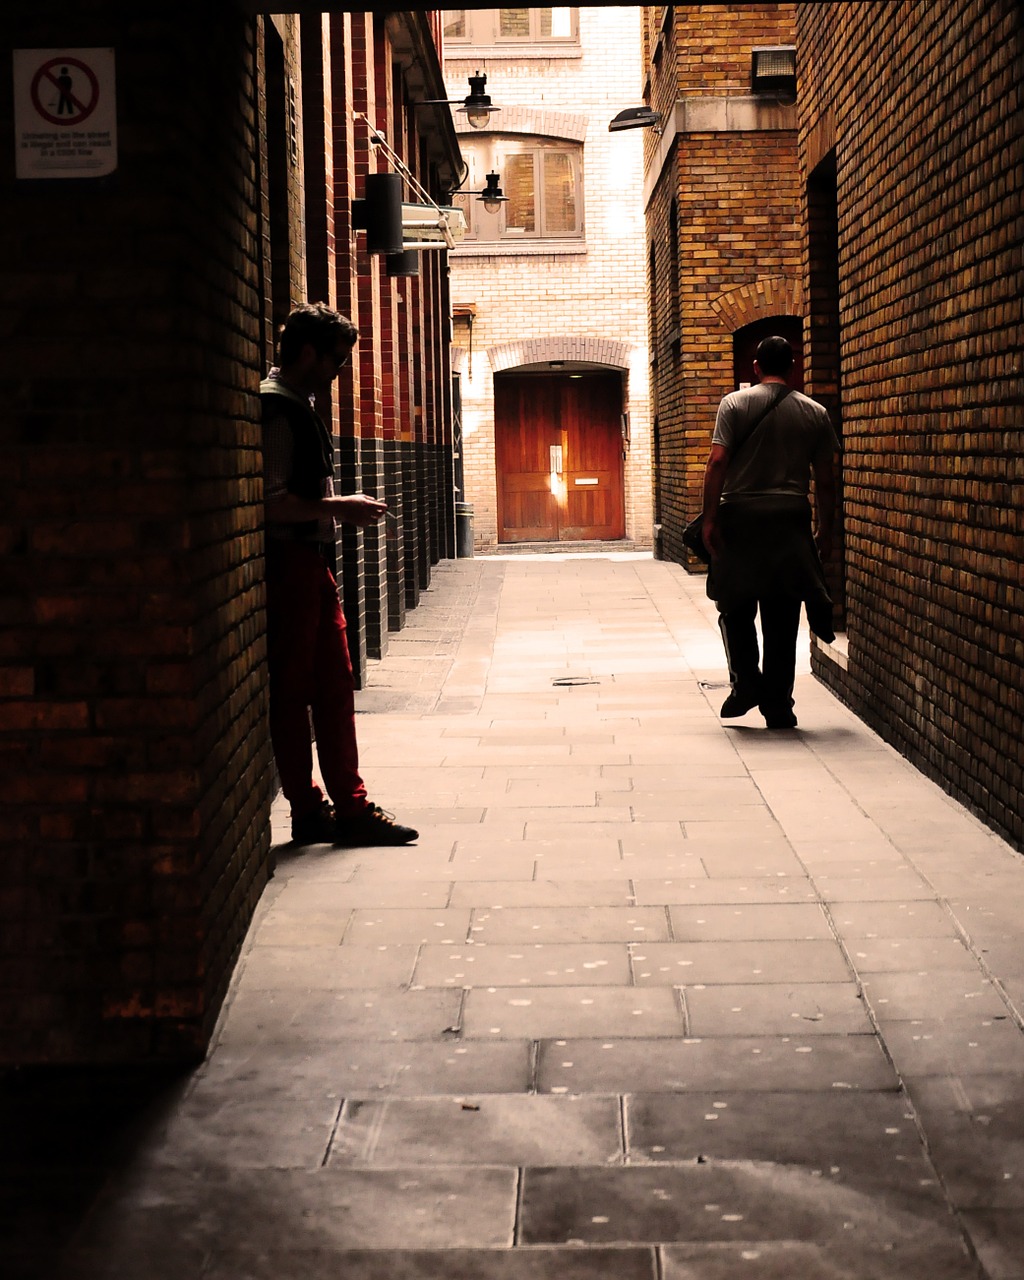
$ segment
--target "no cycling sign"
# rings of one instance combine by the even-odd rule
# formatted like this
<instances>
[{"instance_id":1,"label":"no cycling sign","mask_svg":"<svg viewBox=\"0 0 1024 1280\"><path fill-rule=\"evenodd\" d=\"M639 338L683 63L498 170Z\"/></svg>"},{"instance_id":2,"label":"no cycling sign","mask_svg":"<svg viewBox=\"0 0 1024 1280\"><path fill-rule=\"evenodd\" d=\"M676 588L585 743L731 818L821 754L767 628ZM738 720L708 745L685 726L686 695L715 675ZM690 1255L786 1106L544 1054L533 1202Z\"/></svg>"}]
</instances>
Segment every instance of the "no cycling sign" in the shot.
<instances>
[{"instance_id":1,"label":"no cycling sign","mask_svg":"<svg viewBox=\"0 0 1024 1280\"><path fill-rule=\"evenodd\" d=\"M62 178L97 178L113 172L117 165L116 108L114 49L21 49L13 52L13 80L15 107L16 175L18 179Z\"/></svg>"}]
</instances>

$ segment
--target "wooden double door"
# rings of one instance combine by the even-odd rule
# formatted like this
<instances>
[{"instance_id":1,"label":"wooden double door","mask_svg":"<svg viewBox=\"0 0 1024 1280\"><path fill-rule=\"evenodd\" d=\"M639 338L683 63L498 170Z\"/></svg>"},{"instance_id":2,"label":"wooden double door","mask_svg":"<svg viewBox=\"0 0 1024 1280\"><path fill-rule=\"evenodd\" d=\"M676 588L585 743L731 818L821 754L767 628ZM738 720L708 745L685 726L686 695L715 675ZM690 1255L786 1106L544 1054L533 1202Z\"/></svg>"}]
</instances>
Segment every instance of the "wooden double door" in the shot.
<instances>
[{"instance_id":1,"label":"wooden double door","mask_svg":"<svg viewBox=\"0 0 1024 1280\"><path fill-rule=\"evenodd\" d=\"M624 537L622 398L622 381L618 374L585 374L578 376L537 374L495 375L495 435L498 505L498 536L500 542L603 540Z\"/></svg>"}]
</instances>

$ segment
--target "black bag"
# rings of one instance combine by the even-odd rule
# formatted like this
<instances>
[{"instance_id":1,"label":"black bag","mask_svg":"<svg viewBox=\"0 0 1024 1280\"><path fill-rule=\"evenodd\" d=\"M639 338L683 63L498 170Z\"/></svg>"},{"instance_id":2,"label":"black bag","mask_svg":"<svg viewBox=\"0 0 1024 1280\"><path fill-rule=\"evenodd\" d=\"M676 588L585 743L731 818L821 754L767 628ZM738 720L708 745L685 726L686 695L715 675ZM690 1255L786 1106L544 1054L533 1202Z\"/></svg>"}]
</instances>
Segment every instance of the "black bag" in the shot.
<instances>
[{"instance_id":1,"label":"black bag","mask_svg":"<svg viewBox=\"0 0 1024 1280\"><path fill-rule=\"evenodd\" d=\"M702 531L703 517L703 511L690 521L684 529L681 538L684 545L706 564L710 564L711 556L704 542Z\"/></svg>"},{"instance_id":2,"label":"black bag","mask_svg":"<svg viewBox=\"0 0 1024 1280\"><path fill-rule=\"evenodd\" d=\"M702 535L703 511L690 521L684 529L681 538L683 545L706 564L710 564L711 556ZM752 437L754 433L764 420L791 392L792 388L786 387L762 412L756 419L739 445L734 449L731 461L735 461L739 453Z\"/></svg>"}]
</instances>

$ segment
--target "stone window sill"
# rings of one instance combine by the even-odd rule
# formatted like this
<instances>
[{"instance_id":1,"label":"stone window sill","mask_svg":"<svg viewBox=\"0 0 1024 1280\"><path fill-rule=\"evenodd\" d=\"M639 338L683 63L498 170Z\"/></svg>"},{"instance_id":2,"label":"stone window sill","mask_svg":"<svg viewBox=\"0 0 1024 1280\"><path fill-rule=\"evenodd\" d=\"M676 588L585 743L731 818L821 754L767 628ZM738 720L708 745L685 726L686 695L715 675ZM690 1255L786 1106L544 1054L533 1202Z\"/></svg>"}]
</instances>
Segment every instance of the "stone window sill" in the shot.
<instances>
[{"instance_id":1,"label":"stone window sill","mask_svg":"<svg viewBox=\"0 0 1024 1280\"><path fill-rule=\"evenodd\" d=\"M471 243L462 242L455 250L449 251L449 260L456 261L468 258L493 257L532 257L556 255L564 256L571 255L584 256L587 252L586 242L581 240L566 241L550 240L534 240L519 242L503 240Z\"/></svg>"}]
</instances>

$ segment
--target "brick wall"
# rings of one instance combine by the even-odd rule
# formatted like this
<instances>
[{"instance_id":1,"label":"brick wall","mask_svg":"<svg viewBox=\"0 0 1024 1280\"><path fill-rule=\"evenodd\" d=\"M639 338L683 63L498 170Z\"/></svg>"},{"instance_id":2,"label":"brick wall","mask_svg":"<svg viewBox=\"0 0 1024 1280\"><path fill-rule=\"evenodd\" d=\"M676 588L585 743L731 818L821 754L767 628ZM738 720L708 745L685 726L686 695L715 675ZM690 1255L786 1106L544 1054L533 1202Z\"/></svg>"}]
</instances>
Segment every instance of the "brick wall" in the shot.
<instances>
[{"instance_id":1,"label":"brick wall","mask_svg":"<svg viewBox=\"0 0 1024 1280\"><path fill-rule=\"evenodd\" d=\"M692 5L645 9L644 45L648 58L647 99L665 118L665 135L647 138L647 266L653 394L657 423L656 518L661 528L660 554L696 569L699 565L681 544L682 529L700 509L703 475L718 403L733 388L733 333L746 325L772 316L802 315L800 195L795 111L750 98L751 49L755 46L793 43L794 5L752 4L738 6Z\"/></svg>"},{"instance_id":2,"label":"brick wall","mask_svg":"<svg viewBox=\"0 0 1024 1280\"><path fill-rule=\"evenodd\" d=\"M10 576L0 668L3 840L0 868L0 1056L6 1061L190 1058L202 1051L267 869L270 763L264 724L260 458L254 394L261 363L257 194L251 159L256 153L256 46L253 23L203 12L204 41L197 42L185 12L120 20L92 0L40 8L17 0L5 12L6 65L11 47L116 48L120 166L107 182L16 184L9 160L0 177L5 216L0 225L0 385L7 410L0 424L4 485L0 536ZM167 94L183 66L189 67L189 94ZM11 137L10 97L0 107L3 131Z\"/></svg>"},{"instance_id":3,"label":"brick wall","mask_svg":"<svg viewBox=\"0 0 1024 1280\"><path fill-rule=\"evenodd\" d=\"M334 113L333 164L336 207L332 257L340 305L344 304L361 332L351 373L340 378L335 428L340 433L341 481L348 491L362 490L386 498L390 508L386 524L363 531L343 528L339 537L339 571L357 682L363 678L367 661L386 653L389 632L400 630L430 580L431 567L452 551L448 532L453 523L451 496L437 481L438 467L451 469L452 426L447 325L447 270L444 253L421 253L417 277L388 276L384 257L367 254L363 235L352 234L347 202L363 196L367 174L393 171L394 165L381 148L371 146L366 125L353 119L353 111L365 113L425 189L441 194L416 127L418 118L393 39L392 21L379 13L355 13L330 19L333 95L342 107ZM409 14L401 20L420 23L424 15Z\"/></svg>"},{"instance_id":4,"label":"brick wall","mask_svg":"<svg viewBox=\"0 0 1024 1280\"><path fill-rule=\"evenodd\" d=\"M652 521L643 217L641 198L643 141L637 133L608 133L608 123L618 110L637 101L640 88L640 10L613 6L580 10L580 57L515 59L498 50L487 54L488 93L503 111L496 128L529 134L560 129L562 136L582 136L586 235L578 251L523 256L452 254L452 301L477 303L470 361L468 323L457 319L455 337L461 359L466 500L473 504L476 546L491 547L497 543L493 375L509 342L530 339L570 345L574 338L587 339L589 352L610 338L627 384L632 440L625 464L625 520L627 537L650 546ZM465 97L467 76L478 64L450 45L444 52L449 98Z\"/></svg>"},{"instance_id":5,"label":"brick wall","mask_svg":"<svg viewBox=\"0 0 1024 1280\"><path fill-rule=\"evenodd\" d=\"M805 171L818 171L834 155L838 209L839 355L819 351L819 327L828 343L829 323L819 326L816 300L810 319L811 376L827 394L829 376L839 372L844 446L848 655L816 649L814 669L878 731L1010 839L1024 848L1022 725L1024 721L1024 585L1024 475L1021 220L1019 196L1024 175L1024 38L1020 6L1011 0L945 0L941 3L799 5L801 150Z\"/></svg>"}]
</instances>

